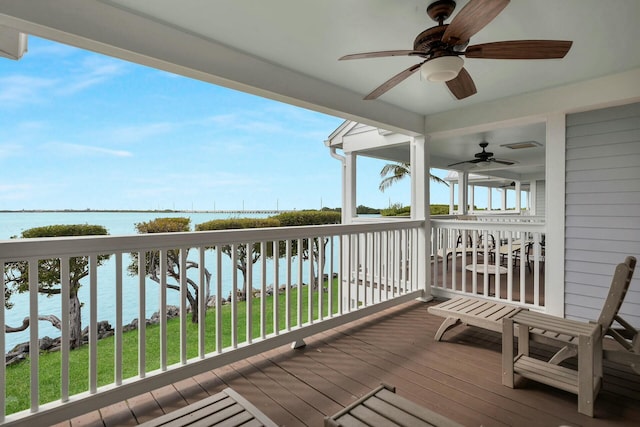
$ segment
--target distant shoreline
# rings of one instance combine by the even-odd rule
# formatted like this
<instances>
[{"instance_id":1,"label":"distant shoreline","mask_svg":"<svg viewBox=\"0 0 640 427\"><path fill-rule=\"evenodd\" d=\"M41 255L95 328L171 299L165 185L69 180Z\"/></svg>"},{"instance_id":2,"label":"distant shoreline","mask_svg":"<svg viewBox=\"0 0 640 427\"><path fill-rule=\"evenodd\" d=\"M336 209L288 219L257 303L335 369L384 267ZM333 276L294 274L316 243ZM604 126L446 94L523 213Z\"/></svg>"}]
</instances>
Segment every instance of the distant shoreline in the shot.
<instances>
[{"instance_id":1,"label":"distant shoreline","mask_svg":"<svg viewBox=\"0 0 640 427\"><path fill-rule=\"evenodd\" d=\"M0 213L89 213L93 212L98 213L211 213L218 214L239 213L237 214L247 213L251 214L262 213L276 214L286 212L291 212L296 210L255 209L249 210L175 210L171 209L155 210L120 209L85 209L81 210L77 209L23 209L19 210L0 210Z\"/></svg>"}]
</instances>

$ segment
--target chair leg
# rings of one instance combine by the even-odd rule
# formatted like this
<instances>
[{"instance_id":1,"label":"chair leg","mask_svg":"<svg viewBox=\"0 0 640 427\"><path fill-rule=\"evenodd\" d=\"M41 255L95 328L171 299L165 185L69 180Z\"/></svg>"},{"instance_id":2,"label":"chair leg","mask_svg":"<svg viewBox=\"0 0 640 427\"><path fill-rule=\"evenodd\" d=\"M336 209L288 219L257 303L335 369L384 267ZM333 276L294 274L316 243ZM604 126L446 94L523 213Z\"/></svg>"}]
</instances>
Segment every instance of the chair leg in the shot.
<instances>
[{"instance_id":1,"label":"chair leg","mask_svg":"<svg viewBox=\"0 0 640 427\"><path fill-rule=\"evenodd\" d=\"M569 358L577 356L578 354L577 348L574 346L565 346L556 353L554 355L549 361L549 363L557 365Z\"/></svg>"}]
</instances>

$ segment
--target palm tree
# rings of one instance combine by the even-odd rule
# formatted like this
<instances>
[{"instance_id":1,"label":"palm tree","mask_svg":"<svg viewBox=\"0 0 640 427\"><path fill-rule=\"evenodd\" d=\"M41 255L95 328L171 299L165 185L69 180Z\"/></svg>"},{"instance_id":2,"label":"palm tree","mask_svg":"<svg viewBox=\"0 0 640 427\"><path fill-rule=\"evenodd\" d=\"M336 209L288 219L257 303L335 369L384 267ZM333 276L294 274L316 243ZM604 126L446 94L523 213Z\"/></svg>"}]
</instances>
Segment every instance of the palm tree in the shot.
<instances>
[{"instance_id":1,"label":"palm tree","mask_svg":"<svg viewBox=\"0 0 640 427\"><path fill-rule=\"evenodd\" d=\"M383 178L379 185L379 189L383 192L393 184L410 175L410 164L407 162L399 162L397 163L389 163L384 165L380 173L381 177ZM430 173L430 179L435 182L444 184L448 186L448 183L442 179Z\"/></svg>"}]
</instances>

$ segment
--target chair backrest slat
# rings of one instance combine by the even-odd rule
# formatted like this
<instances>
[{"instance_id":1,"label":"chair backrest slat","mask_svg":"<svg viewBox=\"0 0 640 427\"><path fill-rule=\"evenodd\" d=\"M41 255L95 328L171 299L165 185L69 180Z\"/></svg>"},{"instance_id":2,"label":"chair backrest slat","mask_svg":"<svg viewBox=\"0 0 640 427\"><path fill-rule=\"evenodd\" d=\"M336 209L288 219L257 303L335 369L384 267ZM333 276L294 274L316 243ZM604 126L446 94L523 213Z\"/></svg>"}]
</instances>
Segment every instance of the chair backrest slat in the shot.
<instances>
[{"instance_id":1,"label":"chair backrest slat","mask_svg":"<svg viewBox=\"0 0 640 427\"><path fill-rule=\"evenodd\" d=\"M611 327L615 317L618 313L630 284L632 279L636 263L636 258L632 256L627 256L624 263L617 264L610 288L602 310L597 322L602 326L602 330L606 331Z\"/></svg>"}]
</instances>

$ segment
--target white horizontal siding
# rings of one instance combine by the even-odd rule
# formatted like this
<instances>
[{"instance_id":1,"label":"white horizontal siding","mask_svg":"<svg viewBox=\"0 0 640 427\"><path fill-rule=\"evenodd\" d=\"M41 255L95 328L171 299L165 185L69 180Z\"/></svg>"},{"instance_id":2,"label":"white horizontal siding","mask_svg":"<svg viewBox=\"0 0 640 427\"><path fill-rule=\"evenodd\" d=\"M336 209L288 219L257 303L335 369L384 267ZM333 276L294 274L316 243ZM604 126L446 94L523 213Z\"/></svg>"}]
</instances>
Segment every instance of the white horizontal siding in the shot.
<instances>
[{"instance_id":1,"label":"white horizontal siding","mask_svg":"<svg viewBox=\"0 0 640 427\"><path fill-rule=\"evenodd\" d=\"M586 112L567 116L566 168L565 309L567 317L592 321L598 317L609 288L615 265L631 254L640 260L640 103ZM639 266L620 313L635 326L640 328L640 270Z\"/></svg>"}]
</instances>

